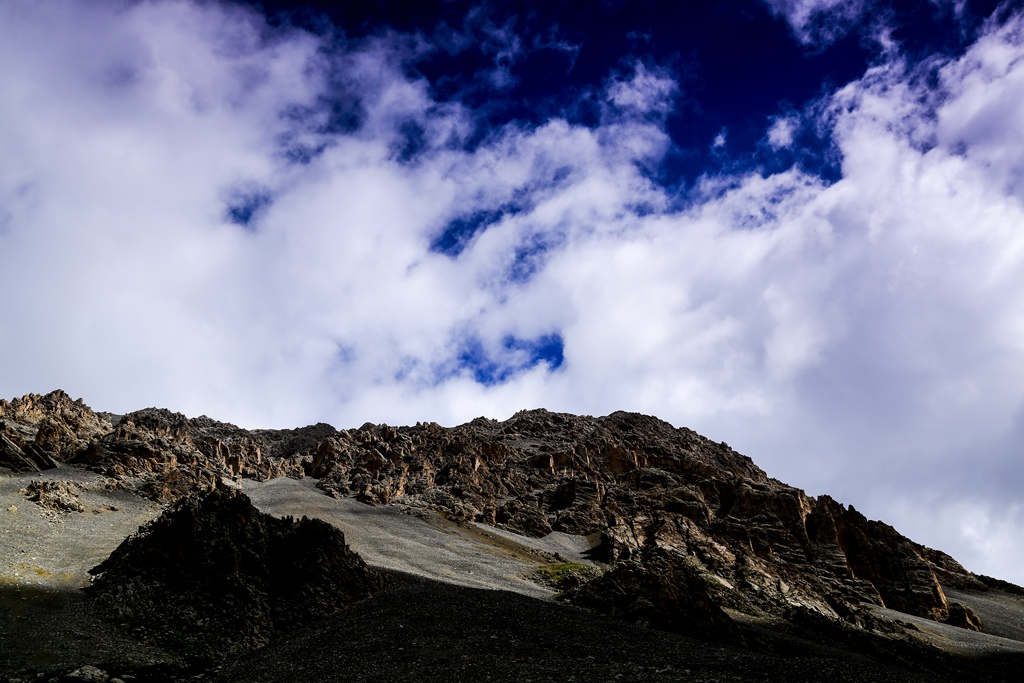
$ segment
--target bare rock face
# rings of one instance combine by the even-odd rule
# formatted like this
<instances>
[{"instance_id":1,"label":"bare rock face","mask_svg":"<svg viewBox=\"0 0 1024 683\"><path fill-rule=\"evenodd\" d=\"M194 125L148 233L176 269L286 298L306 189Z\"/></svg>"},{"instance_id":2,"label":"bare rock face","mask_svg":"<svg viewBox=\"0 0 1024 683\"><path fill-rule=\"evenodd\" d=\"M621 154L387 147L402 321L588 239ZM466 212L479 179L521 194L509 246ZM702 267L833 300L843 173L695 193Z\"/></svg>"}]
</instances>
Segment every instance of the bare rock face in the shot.
<instances>
[{"instance_id":1,"label":"bare rock face","mask_svg":"<svg viewBox=\"0 0 1024 683\"><path fill-rule=\"evenodd\" d=\"M138 486L139 492L156 501L169 503L196 490L212 490L220 478L246 477L261 480L283 476L302 477L315 449L322 439L337 432L328 425L317 425L297 430L270 430L250 431L203 416L190 419L181 414L162 409L150 408L123 415L114 430L93 442L72 461L118 479L138 478L141 482Z\"/></svg>"},{"instance_id":2,"label":"bare rock face","mask_svg":"<svg viewBox=\"0 0 1024 683\"><path fill-rule=\"evenodd\" d=\"M819 508L823 511L828 507L830 519L835 522L835 541L846 558L850 576L869 583L874 587L885 606L910 614L941 619L949 606L931 565L914 544L884 523L868 520L853 508L845 508L826 496L819 498ZM830 544L833 538L826 538Z\"/></svg>"},{"instance_id":3,"label":"bare rock face","mask_svg":"<svg viewBox=\"0 0 1024 683\"><path fill-rule=\"evenodd\" d=\"M479 419L449 430L430 423L408 428L367 425L323 441L307 471L320 479L320 487L337 495L353 495L370 504L397 502L440 509L450 516L499 526L537 537L553 531L602 536L596 558L608 562L645 563L644 549L653 547L689 557L721 586L716 594L718 602L757 614L786 615L795 608L809 609L834 620L860 614L859 604L870 603L940 620L949 608L925 548L825 496L815 499L768 476L749 459L726 446L648 416L617 412L601 419L536 411L522 411L506 422ZM944 563L946 574L971 576L957 564Z\"/></svg>"},{"instance_id":4,"label":"bare rock face","mask_svg":"<svg viewBox=\"0 0 1024 683\"><path fill-rule=\"evenodd\" d=\"M110 421L95 413L79 399L74 401L63 391L58 390L45 395L30 394L10 401L0 400L0 466L19 472L41 471L55 467L58 462L71 460L94 440L112 428Z\"/></svg>"},{"instance_id":5,"label":"bare rock face","mask_svg":"<svg viewBox=\"0 0 1024 683\"><path fill-rule=\"evenodd\" d=\"M265 645L276 633L317 620L384 588L385 581L346 546L341 530L319 520L277 519L259 512L243 493L219 486L204 495L186 497L120 545L108 559L90 571L98 577L88 590L115 621L130 625L154 641L192 657L208 659L248 651Z\"/></svg>"}]
</instances>

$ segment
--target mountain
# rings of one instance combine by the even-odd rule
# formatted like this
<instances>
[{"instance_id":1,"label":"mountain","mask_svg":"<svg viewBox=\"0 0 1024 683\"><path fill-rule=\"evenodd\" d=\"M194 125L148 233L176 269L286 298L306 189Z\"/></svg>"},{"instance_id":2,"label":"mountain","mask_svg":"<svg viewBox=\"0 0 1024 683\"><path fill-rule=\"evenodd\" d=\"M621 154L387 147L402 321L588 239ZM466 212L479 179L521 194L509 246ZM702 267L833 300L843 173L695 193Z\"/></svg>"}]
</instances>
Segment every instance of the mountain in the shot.
<instances>
[{"instance_id":1,"label":"mountain","mask_svg":"<svg viewBox=\"0 0 1024 683\"><path fill-rule=\"evenodd\" d=\"M586 550L575 558L539 553L533 562L560 604L537 601L566 618L574 604L607 628L654 629L765 657L780 657L798 641L804 649L829 648L831 658L866 657L882 668L930 661L935 676L999 677L1024 661L1024 589L968 571L946 553L923 546L827 496L814 497L774 479L729 446L649 416L620 412L596 418L529 409L503 422L481 418L451 429L430 422L407 427L368 424L346 431L322 424L291 430L247 430L205 417L191 418L155 407L123 415L99 413L59 391L0 402L0 466L23 477L46 471L87 472L113 491L174 509L192 509L230 484L242 487L283 477L308 481L334 500L402 512L490 538L514 538L521 548L550 539L566 539ZM260 646L261 657L273 657L278 648L268 613L261 613L257 636L224 655ZM63 487L35 485L36 505L67 506L73 481ZM251 539L253 525L277 528L249 512L243 525L229 533L206 526L197 535ZM305 634L327 615L315 614L282 630ZM388 601L387 595L424 584L409 578L367 602ZM358 605L330 618L345 619Z\"/></svg>"}]
</instances>

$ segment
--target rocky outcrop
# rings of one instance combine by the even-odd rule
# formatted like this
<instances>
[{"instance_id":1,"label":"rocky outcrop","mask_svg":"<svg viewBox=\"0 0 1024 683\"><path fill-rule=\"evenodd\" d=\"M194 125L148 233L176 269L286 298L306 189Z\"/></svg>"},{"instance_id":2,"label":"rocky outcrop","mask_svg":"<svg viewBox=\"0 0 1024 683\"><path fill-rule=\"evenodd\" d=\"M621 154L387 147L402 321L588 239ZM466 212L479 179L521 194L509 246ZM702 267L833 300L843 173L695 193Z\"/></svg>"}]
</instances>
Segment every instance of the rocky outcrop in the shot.
<instances>
[{"instance_id":1,"label":"rocky outcrop","mask_svg":"<svg viewBox=\"0 0 1024 683\"><path fill-rule=\"evenodd\" d=\"M43 508L57 513L84 512L86 508L79 498L81 484L63 481L32 480L26 488L21 491L31 501L36 503Z\"/></svg>"},{"instance_id":2,"label":"rocky outcrop","mask_svg":"<svg viewBox=\"0 0 1024 683\"><path fill-rule=\"evenodd\" d=\"M818 500L818 517L814 518L817 546L836 544L845 558L850 578L868 583L877 593L881 604L904 613L941 619L949 606L931 565L914 544L884 523L869 520L853 508L846 508L824 495ZM828 523L817 526L825 518Z\"/></svg>"},{"instance_id":3,"label":"rocky outcrop","mask_svg":"<svg viewBox=\"0 0 1024 683\"><path fill-rule=\"evenodd\" d=\"M231 454L216 437L201 434L184 415L165 410L150 408L122 416L114 430L94 442L73 461L120 480L136 477L140 479L138 489L145 495L160 502L170 502L190 492L213 489L220 476L232 474L227 461ZM243 432L231 425L217 423L213 426L215 432Z\"/></svg>"},{"instance_id":4,"label":"rocky outcrop","mask_svg":"<svg viewBox=\"0 0 1024 683\"><path fill-rule=\"evenodd\" d=\"M92 442L112 428L109 421L93 412L80 399L72 400L66 393L58 390L45 395L31 394L8 401L0 399L0 466L19 472L40 471L56 467L58 462L72 460Z\"/></svg>"},{"instance_id":5,"label":"rocky outcrop","mask_svg":"<svg viewBox=\"0 0 1024 683\"><path fill-rule=\"evenodd\" d=\"M598 418L525 410L502 422L481 418L450 429L430 422L408 427L366 424L357 429L339 430L323 423L295 430L247 430L203 416L190 419L178 413L152 408L116 417L96 413L60 392L0 403L6 462L42 463L64 461L90 467L155 500L170 503L191 492L213 490L221 479L312 476L327 495L352 496L372 506L393 503L436 510L453 519L484 523L537 537L556 531L601 538L592 558L613 567L618 562L644 563L654 548L685 557L710 583L717 604L758 615L786 618L795 611L855 622L863 617L863 604L878 605L971 628L975 622L947 602L942 586L986 590L993 580L971 574L949 556L914 543L890 527L826 496L814 497L774 479L730 447L652 417L622 412Z\"/></svg>"},{"instance_id":6,"label":"rocky outcrop","mask_svg":"<svg viewBox=\"0 0 1024 683\"><path fill-rule=\"evenodd\" d=\"M951 602L940 619L944 623L962 628L979 632L983 630L983 623L980 617L976 614L972 608L964 604L957 602Z\"/></svg>"},{"instance_id":7,"label":"rocky outcrop","mask_svg":"<svg viewBox=\"0 0 1024 683\"><path fill-rule=\"evenodd\" d=\"M114 430L93 442L72 460L122 481L133 478L141 480L134 486L144 495L159 502L171 502L193 491L213 489L218 479L244 477L261 480L284 476L303 477L318 444L329 434L337 433L330 425L317 425L301 429L250 431L203 416L192 419L164 409L150 408L123 415Z\"/></svg>"},{"instance_id":8,"label":"rocky outcrop","mask_svg":"<svg viewBox=\"0 0 1024 683\"><path fill-rule=\"evenodd\" d=\"M937 619L949 608L925 550L892 530L825 496L815 499L772 478L729 447L647 416L625 413L596 418L556 414L539 410L521 412L504 423L481 418L449 430L429 423L407 428L367 425L322 441L308 470L329 493L356 496L372 505L393 502L438 508L451 516L495 525L538 537L554 530L583 535L600 534L603 541L594 556L606 563L644 561L643 549L654 547L691 557L716 582L719 602L757 614L787 615L794 608L813 610L833 619L862 613L856 606L867 602Z\"/></svg>"},{"instance_id":9,"label":"rocky outcrop","mask_svg":"<svg viewBox=\"0 0 1024 683\"><path fill-rule=\"evenodd\" d=\"M186 497L120 545L108 559L90 571L97 576L89 592L115 622L127 624L150 639L191 657L207 659L248 651L266 645L275 634L323 618L384 588L385 580L346 545L342 531L320 520L277 519L259 512L243 493L220 485L204 495Z\"/></svg>"},{"instance_id":10,"label":"rocky outcrop","mask_svg":"<svg viewBox=\"0 0 1024 683\"><path fill-rule=\"evenodd\" d=\"M79 399L73 400L60 390L44 395L30 394L10 401L0 400L0 466L20 473L50 469L63 462L82 465L120 481L124 485L156 501L168 503L192 492L211 489L220 478L247 477L260 480L283 476L302 477L310 467L319 445L339 433L331 425L320 424L294 430L247 430L203 416L191 419L166 409L149 408L122 415L94 412Z\"/></svg>"}]
</instances>

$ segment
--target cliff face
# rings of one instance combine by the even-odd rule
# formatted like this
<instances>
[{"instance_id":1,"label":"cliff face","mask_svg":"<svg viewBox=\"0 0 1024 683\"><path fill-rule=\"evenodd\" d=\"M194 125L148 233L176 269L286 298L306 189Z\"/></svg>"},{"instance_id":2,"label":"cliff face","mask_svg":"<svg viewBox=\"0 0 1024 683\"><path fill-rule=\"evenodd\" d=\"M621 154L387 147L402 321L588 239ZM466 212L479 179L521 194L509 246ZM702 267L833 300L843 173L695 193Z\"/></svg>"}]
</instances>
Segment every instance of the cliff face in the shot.
<instances>
[{"instance_id":1,"label":"cliff face","mask_svg":"<svg viewBox=\"0 0 1024 683\"><path fill-rule=\"evenodd\" d=\"M368 424L358 429L340 431L322 424L294 430L246 430L204 417L192 419L165 410L147 409L119 417L97 414L60 392L0 403L4 439L1 465L14 469L40 468L59 461L84 465L108 475L156 500L171 501L191 491L213 488L220 477L316 477L326 494L353 496L370 505L396 503L440 510L451 518L484 523L539 537L555 530L592 537L595 559L644 575L645 557L683 557L718 605L753 614L786 617L806 611L859 626L866 621L865 602L912 614L977 627L967 608L949 602L941 586L984 589L987 579L971 574L946 555L914 543L893 529L825 496L815 498L767 476L749 458L693 432L647 416L621 412L598 418L551 413L543 410L524 411L503 422L481 418L451 429L431 423L407 427Z\"/></svg>"}]
</instances>

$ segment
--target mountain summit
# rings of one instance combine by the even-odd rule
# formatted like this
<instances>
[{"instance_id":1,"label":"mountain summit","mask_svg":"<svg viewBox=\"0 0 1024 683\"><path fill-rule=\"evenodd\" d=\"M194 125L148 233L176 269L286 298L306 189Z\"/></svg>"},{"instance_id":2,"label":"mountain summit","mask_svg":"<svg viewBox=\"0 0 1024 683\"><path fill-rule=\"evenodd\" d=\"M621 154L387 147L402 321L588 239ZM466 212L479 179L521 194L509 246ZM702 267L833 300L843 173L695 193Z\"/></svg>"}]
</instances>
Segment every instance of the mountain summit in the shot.
<instances>
[{"instance_id":1,"label":"mountain summit","mask_svg":"<svg viewBox=\"0 0 1024 683\"><path fill-rule=\"evenodd\" d=\"M581 549L576 559L539 551L533 561L561 600L613 618L733 647L776 648L780 634L877 656L961 652L941 645L942 638L995 638L1024 646L1024 632L1014 614L1024 614L1024 590L1003 581L971 573L945 553L915 543L892 528L826 496L812 497L765 474L751 459L694 432L648 416L621 412L596 418L529 409L503 422L481 418L451 429L430 423L406 427L367 424L347 431L322 424L291 430L247 430L205 417L192 418L153 407L124 415L97 413L60 391L0 402L0 465L14 476L83 471L102 478L106 488L181 510L200 509L189 501L199 493L285 477L315 483L325 504L336 501L369 509L394 510L491 539L511 538L522 547L559 540ZM245 503L235 502L249 513L232 522L241 541L231 541L231 548L265 544L250 526L261 518ZM121 549L95 571L129 570ZM158 582L193 580L166 565ZM174 555L185 555L195 542L178 538ZM132 578L135 595L147 591L142 574ZM262 635L253 646L275 647ZM260 529L276 524L260 520Z\"/></svg>"}]
</instances>

